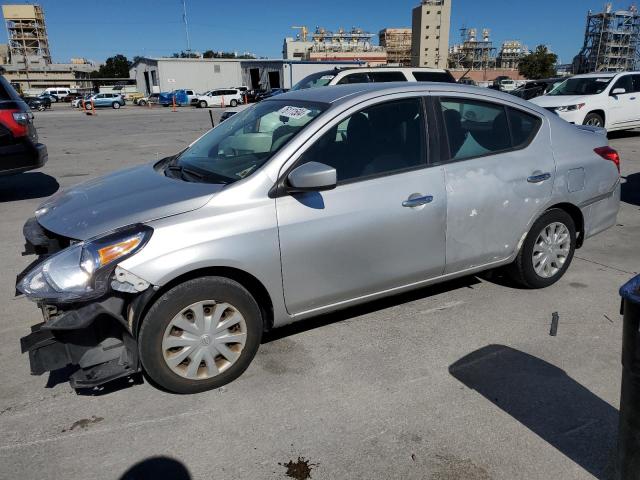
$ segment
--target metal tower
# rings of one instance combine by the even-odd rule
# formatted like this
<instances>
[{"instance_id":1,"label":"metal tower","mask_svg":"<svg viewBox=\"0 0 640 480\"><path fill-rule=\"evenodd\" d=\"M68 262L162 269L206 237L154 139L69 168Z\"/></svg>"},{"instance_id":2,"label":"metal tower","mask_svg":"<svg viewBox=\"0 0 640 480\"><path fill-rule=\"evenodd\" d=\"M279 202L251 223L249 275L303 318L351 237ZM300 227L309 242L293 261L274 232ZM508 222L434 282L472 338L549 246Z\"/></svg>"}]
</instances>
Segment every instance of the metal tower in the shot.
<instances>
[{"instance_id":1,"label":"metal tower","mask_svg":"<svg viewBox=\"0 0 640 480\"><path fill-rule=\"evenodd\" d=\"M579 54L575 57L573 69L574 73L605 72L611 72L635 70L640 60L640 15L636 6L632 6L627 10L614 11L611 3L607 3L603 12L598 13L588 12L584 45Z\"/></svg>"}]
</instances>

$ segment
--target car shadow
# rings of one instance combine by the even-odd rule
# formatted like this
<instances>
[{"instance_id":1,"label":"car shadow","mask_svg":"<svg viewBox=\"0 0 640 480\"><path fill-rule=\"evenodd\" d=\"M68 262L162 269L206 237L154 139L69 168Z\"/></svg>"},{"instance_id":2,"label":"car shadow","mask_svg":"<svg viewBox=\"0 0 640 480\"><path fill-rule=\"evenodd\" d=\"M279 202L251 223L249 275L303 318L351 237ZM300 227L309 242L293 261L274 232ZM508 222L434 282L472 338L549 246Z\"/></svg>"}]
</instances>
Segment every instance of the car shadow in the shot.
<instances>
[{"instance_id":1,"label":"car shadow","mask_svg":"<svg viewBox=\"0 0 640 480\"><path fill-rule=\"evenodd\" d=\"M47 197L53 194L60 188L58 181L53 177L41 172L27 172L25 173L0 177L0 202L7 202Z\"/></svg>"},{"instance_id":2,"label":"car shadow","mask_svg":"<svg viewBox=\"0 0 640 480\"><path fill-rule=\"evenodd\" d=\"M471 288L482 282L475 276L468 276L435 285L422 288L373 301L316 317L273 329L265 333L262 340L263 345L277 340L332 324L392 307L444 293L464 288Z\"/></svg>"},{"instance_id":3,"label":"car shadow","mask_svg":"<svg viewBox=\"0 0 640 480\"><path fill-rule=\"evenodd\" d=\"M449 367L450 374L469 388L474 390L547 442L599 480L609 479L613 475L618 421L618 411L613 407L570 377L561 369L534 356L503 345L489 345L473 352L457 361Z\"/></svg>"},{"instance_id":4,"label":"car shadow","mask_svg":"<svg viewBox=\"0 0 640 480\"><path fill-rule=\"evenodd\" d=\"M191 480L192 477L186 466L180 461L175 459L163 456L154 457L148 458L136 464L127 470L118 480L155 480L160 479L183 480Z\"/></svg>"},{"instance_id":5,"label":"car shadow","mask_svg":"<svg viewBox=\"0 0 640 480\"><path fill-rule=\"evenodd\" d=\"M609 132L607 135L609 139L617 139L632 138L639 137L640 135L640 130L620 130L622 131L617 131Z\"/></svg>"},{"instance_id":6,"label":"car shadow","mask_svg":"<svg viewBox=\"0 0 640 480\"><path fill-rule=\"evenodd\" d=\"M624 181L621 185L621 201L636 206L640 206L640 173L635 173L622 177Z\"/></svg>"}]
</instances>

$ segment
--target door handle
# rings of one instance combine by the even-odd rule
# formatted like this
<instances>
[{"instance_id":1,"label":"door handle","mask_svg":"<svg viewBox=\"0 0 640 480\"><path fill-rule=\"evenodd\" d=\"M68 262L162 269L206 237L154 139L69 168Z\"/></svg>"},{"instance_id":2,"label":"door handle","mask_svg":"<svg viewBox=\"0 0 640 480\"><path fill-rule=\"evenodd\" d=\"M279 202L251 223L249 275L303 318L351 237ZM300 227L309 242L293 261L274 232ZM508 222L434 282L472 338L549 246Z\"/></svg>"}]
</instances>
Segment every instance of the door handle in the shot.
<instances>
[{"instance_id":1,"label":"door handle","mask_svg":"<svg viewBox=\"0 0 640 480\"><path fill-rule=\"evenodd\" d=\"M527 180L530 183L540 183L545 181L551 178L551 174L549 173L542 173L540 174L536 174L528 177Z\"/></svg>"},{"instance_id":2,"label":"door handle","mask_svg":"<svg viewBox=\"0 0 640 480\"><path fill-rule=\"evenodd\" d=\"M433 196L422 196L418 197L412 197L402 202L402 207L413 208L425 205L431 203L433 200Z\"/></svg>"}]
</instances>

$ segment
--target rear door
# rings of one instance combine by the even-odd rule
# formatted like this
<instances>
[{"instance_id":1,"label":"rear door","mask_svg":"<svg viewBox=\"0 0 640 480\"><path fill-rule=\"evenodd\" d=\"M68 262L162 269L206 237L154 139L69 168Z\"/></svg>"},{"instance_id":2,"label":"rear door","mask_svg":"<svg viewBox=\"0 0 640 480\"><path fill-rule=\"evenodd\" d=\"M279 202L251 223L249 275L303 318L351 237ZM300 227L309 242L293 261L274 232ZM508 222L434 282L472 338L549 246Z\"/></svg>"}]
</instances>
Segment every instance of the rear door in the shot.
<instances>
[{"instance_id":1,"label":"rear door","mask_svg":"<svg viewBox=\"0 0 640 480\"><path fill-rule=\"evenodd\" d=\"M292 314L307 312L439 276L444 269L446 200L442 167L430 168L427 164L425 118L421 97L396 96L396 100L371 101L344 114L325 127L296 161L296 166L308 162L321 162L337 168L338 186L331 191L287 194L276 199L284 290L287 309Z\"/></svg>"},{"instance_id":2,"label":"rear door","mask_svg":"<svg viewBox=\"0 0 640 480\"><path fill-rule=\"evenodd\" d=\"M520 106L509 106L481 96L447 94L437 99L436 107L445 137L443 143L450 148L443 159L447 197L447 210L446 273L458 272L506 259L515 251L524 233L550 199L555 175L555 165L548 128L542 128L545 118Z\"/></svg>"},{"instance_id":3,"label":"rear door","mask_svg":"<svg viewBox=\"0 0 640 480\"><path fill-rule=\"evenodd\" d=\"M639 94L634 91L634 83L631 75L623 75L616 80L612 87L608 98L609 108L609 119L607 126L613 128L630 127L637 121L640 107ZM614 89L624 89L625 93L613 95Z\"/></svg>"}]
</instances>

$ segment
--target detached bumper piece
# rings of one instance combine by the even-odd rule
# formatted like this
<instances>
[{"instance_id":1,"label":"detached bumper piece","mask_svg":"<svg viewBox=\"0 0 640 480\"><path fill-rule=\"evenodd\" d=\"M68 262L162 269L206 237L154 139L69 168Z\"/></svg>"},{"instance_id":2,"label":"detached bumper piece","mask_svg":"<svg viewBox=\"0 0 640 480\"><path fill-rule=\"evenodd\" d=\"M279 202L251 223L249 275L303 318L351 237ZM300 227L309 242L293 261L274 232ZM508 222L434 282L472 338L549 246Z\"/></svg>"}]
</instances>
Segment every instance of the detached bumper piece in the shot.
<instances>
[{"instance_id":1,"label":"detached bumper piece","mask_svg":"<svg viewBox=\"0 0 640 480\"><path fill-rule=\"evenodd\" d=\"M38 375L69 366L77 367L68 380L73 388L91 388L140 371L136 342L122 323L124 320L116 313L122 304L122 299L113 298L100 303L92 304L60 314L46 322L33 326L31 333L21 339L21 353L28 353L32 375Z\"/></svg>"}]
</instances>

